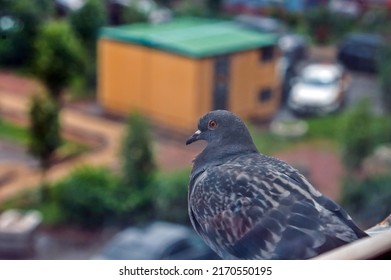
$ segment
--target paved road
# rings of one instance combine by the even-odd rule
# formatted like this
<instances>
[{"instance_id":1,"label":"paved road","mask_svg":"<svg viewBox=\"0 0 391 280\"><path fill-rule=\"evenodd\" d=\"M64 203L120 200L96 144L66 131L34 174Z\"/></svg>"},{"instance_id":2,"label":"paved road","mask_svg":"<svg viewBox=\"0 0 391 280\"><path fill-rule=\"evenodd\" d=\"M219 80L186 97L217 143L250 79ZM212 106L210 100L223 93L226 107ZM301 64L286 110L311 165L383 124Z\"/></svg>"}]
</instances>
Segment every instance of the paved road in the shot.
<instances>
[{"instance_id":1,"label":"paved road","mask_svg":"<svg viewBox=\"0 0 391 280\"><path fill-rule=\"evenodd\" d=\"M346 104L347 106L351 106L355 104L361 100L365 99L371 102L373 106L374 111L378 113L382 112L381 89L379 81L376 75L356 72L351 72L352 81L347 95Z\"/></svg>"}]
</instances>

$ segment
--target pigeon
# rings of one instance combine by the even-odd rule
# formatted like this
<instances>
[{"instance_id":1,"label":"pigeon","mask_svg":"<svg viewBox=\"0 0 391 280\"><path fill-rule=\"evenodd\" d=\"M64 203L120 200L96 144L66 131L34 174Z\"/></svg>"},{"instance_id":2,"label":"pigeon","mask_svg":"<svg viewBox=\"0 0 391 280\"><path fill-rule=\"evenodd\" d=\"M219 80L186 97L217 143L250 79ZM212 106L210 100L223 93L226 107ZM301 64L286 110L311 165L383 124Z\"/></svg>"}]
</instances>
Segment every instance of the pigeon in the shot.
<instances>
[{"instance_id":1,"label":"pigeon","mask_svg":"<svg viewBox=\"0 0 391 280\"><path fill-rule=\"evenodd\" d=\"M337 203L323 195L311 185L307 179L294 168L281 160L259 153L246 126L238 116L227 110L216 110L208 113L200 118L197 131L186 141L186 145L203 139L208 144L194 160L190 178L188 194L188 206L189 216L193 227L206 244L223 259L310 259L324 252L368 236L354 222L348 214Z\"/></svg>"}]
</instances>

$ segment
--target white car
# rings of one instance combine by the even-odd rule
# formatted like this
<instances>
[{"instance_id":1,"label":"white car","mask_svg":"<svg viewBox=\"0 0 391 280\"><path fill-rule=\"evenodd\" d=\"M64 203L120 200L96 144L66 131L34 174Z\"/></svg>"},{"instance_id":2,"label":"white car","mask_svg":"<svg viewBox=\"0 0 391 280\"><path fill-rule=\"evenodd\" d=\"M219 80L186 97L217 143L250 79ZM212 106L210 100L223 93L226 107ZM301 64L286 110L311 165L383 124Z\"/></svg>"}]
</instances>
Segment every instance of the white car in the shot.
<instances>
[{"instance_id":1,"label":"white car","mask_svg":"<svg viewBox=\"0 0 391 280\"><path fill-rule=\"evenodd\" d=\"M292 86L288 101L288 105L294 112L308 114L327 114L338 110L343 104L348 85L348 79L342 67L336 64L310 64L303 68L299 77L293 79Z\"/></svg>"}]
</instances>

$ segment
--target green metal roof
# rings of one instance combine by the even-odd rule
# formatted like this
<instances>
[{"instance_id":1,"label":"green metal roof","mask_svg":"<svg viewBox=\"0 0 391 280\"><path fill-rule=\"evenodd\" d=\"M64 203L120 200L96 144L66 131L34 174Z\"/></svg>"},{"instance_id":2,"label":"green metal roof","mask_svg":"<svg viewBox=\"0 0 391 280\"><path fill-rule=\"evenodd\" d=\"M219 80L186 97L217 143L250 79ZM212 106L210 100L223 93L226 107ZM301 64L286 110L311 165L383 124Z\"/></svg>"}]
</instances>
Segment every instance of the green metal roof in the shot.
<instances>
[{"instance_id":1,"label":"green metal roof","mask_svg":"<svg viewBox=\"0 0 391 280\"><path fill-rule=\"evenodd\" d=\"M100 38L104 38L124 42L133 43L150 47L164 50L187 56L199 58L252 49L275 44L277 39L275 35L269 34L264 34L254 31L244 29L232 22L228 21L194 18L183 18L160 24L137 24L115 27L106 27L101 29Z\"/></svg>"}]
</instances>

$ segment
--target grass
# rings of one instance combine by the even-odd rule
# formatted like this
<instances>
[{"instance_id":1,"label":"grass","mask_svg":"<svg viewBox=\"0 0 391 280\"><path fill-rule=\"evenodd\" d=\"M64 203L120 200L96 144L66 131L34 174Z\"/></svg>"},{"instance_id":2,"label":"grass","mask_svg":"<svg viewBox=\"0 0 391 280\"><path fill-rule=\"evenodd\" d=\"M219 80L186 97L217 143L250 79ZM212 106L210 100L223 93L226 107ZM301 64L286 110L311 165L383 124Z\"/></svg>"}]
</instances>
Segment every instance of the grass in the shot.
<instances>
[{"instance_id":1,"label":"grass","mask_svg":"<svg viewBox=\"0 0 391 280\"><path fill-rule=\"evenodd\" d=\"M314 117L305 119L308 125L308 131L303 137L297 138L288 138L279 136L272 133L267 129L258 128L250 124L248 125L255 144L262 153L270 155L283 150L291 149L300 145L316 145L322 147L326 146L332 148L339 149L341 145L341 130L343 129L346 118L345 113L341 113L320 117Z\"/></svg>"},{"instance_id":2,"label":"grass","mask_svg":"<svg viewBox=\"0 0 391 280\"><path fill-rule=\"evenodd\" d=\"M32 210L38 210L42 214L43 220L43 224L49 226L53 226L60 225L63 220L63 216L57 203L55 200L51 199L45 202L42 202L40 196L40 190L38 187L31 190L27 190L23 191L12 197L4 201L0 206L0 212L6 211L8 209L18 209L23 211Z\"/></svg>"},{"instance_id":3,"label":"grass","mask_svg":"<svg viewBox=\"0 0 391 280\"><path fill-rule=\"evenodd\" d=\"M250 125L249 128L254 141L254 143L257 147L259 151L265 154L270 155L278 151L290 148L295 144L303 141L303 139L292 139L281 137L272 133L266 129L259 129L254 127Z\"/></svg>"},{"instance_id":4,"label":"grass","mask_svg":"<svg viewBox=\"0 0 391 280\"><path fill-rule=\"evenodd\" d=\"M85 152L89 151L89 147L87 145L71 141L68 141L66 139L56 152L57 156L60 158L64 158L76 156Z\"/></svg>"},{"instance_id":5,"label":"grass","mask_svg":"<svg viewBox=\"0 0 391 280\"><path fill-rule=\"evenodd\" d=\"M19 144L26 145L28 144L28 131L24 128L17 126L3 120L0 120L0 138L3 138L12 141L14 141Z\"/></svg>"},{"instance_id":6,"label":"grass","mask_svg":"<svg viewBox=\"0 0 391 280\"><path fill-rule=\"evenodd\" d=\"M2 138L16 143L24 146L28 146L29 136L27 128L15 125L9 122L0 119L0 138ZM90 149L87 145L73 141L70 141L65 139L60 147L57 151L57 155L61 158L65 158L78 155L82 153L86 152Z\"/></svg>"},{"instance_id":7,"label":"grass","mask_svg":"<svg viewBox=\"0 0 391 280\"><path fill-rule=\"evenodd\" d=\"M345 125L344 123L346 122L345 114L341 114L335 114L327 116L316 118L311 118L307 120L308 128L308 132L306 136L304 136L308 139L312 139L319 138L327 139L337 144L340 140L341 131Z\"/></svg>"}]
</instances>

